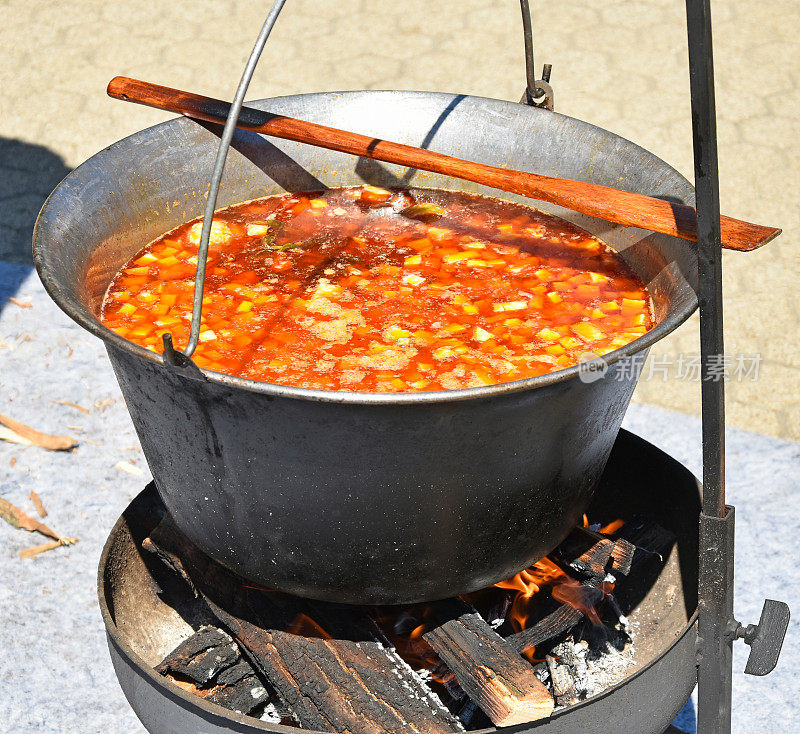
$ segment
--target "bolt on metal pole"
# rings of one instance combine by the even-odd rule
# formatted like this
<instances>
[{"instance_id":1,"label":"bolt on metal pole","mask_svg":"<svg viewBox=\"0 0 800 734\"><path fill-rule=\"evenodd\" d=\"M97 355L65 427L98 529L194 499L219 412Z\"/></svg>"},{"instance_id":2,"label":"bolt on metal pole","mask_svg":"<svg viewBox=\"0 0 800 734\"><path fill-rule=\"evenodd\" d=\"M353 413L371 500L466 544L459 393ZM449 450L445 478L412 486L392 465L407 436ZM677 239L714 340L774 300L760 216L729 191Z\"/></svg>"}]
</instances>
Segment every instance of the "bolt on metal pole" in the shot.
<instances>
[{"instance_id":1,"label":"bolt on metal pole","mask_svg":"<svg viewBox=\"0 0 800 734\"><path fill-rule=\"evenodd\" d=\"M686 0L698 235L700 333L702 372L703 509L700 521L700 560L698 644L698 733L703 734L729 734L731 727L732 641L729 625L733 617L733 509L725 506L725 451L724 358L721 248L718 163L710 0Z\"/></svg>"}]
</instances>

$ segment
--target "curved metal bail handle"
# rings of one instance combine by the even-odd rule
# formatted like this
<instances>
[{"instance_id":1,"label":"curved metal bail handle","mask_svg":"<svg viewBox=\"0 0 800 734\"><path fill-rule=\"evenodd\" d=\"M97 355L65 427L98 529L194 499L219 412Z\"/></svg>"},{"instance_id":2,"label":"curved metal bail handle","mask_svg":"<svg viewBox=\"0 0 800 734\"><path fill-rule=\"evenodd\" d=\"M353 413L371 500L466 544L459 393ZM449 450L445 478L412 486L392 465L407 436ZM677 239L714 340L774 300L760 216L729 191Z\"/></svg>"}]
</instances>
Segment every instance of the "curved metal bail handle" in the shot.
<instances>
[{"instance_id":1,"label":"curved metal bail handle","mask_svg":"<svg viewBox=\"0 0 800 734\"><path fill-rule=\"evenodd\" d=\"M221 181L228 153L245 96L254 72L267 40L284 5L287 0L275 0L260 31L241 78L224 127L217 153L205 208L196 268L190 336L183 353L176 352L172 344L172 335L167 333L163 335L164 352L163 357L165 362L171 366L184 367L198 346L202 316L202 308L210 235Z\"/></svg>"}]
</instances>

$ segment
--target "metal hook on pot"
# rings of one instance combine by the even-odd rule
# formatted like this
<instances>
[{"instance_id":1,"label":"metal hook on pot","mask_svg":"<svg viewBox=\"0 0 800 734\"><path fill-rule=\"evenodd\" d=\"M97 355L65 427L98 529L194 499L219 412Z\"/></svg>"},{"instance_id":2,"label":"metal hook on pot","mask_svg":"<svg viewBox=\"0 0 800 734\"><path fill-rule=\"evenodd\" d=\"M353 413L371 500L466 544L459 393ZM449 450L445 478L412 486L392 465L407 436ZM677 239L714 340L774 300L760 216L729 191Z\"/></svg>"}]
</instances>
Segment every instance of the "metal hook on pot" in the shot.
<instances>
[{"instance_id":1,"label":"metal hook on pot","mask_svg":"<svg viewBox=\"0 0 800 734\"><path fill-rule=\"evenodd\" d=\"M544 65L541 79L536 79L532 23L532 13L528 0L520 0L522 16L526 71L526 88L519 103L542 108L554 111L554 92L552 87L549 83L552 67L551 63Z\"/></svg>"}]
</instances>

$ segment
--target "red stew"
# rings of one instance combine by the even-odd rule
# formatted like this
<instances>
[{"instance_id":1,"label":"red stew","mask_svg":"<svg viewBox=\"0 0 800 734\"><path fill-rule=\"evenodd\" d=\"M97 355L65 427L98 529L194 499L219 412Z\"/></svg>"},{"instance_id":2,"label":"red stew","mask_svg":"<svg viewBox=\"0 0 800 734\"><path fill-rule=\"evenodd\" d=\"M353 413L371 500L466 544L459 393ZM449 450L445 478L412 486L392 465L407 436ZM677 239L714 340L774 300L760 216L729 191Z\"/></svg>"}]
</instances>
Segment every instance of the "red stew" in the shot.
<instances>
[{"instance_id":1,"label":"red stew","mask_svg":"<svg viewBox=\"0 0 800 734\"><path fill-rule=\"evenodd\" d=\"M386 190L365 186L274 196L232 206L216 213L212 228L200 342L193 359L203 368L256 380L300 387L353 391L424 391L482 386L539 375L577 364L587 353L601 355L625 345L653 327L649 296L642 282L604 242L560 218L502 200L460 192L422 189ZM186 223L147 246L123 268L110 285L102 309L102 322L125 338L159 352L162 333L171 332L178 347L188 339L201 221Z\"/></svg>"}]
</instances>

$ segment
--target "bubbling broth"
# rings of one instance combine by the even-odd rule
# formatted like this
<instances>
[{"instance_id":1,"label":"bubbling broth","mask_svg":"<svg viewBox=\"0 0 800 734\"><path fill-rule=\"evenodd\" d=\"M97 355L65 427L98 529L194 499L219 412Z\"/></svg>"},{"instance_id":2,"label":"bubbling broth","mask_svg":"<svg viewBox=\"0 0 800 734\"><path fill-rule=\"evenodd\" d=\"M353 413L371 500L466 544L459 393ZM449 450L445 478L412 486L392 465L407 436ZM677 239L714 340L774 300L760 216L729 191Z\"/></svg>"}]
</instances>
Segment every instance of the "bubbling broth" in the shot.
<instances>
[{"instance_id":1,"label":"bubbling broth","mask_svg":"<svg viewBox=\"0 0 800 734\"><path fill-rule=\"evenodd\" d=\"M566 368L592 355L602 355L628 344L654 326L647 288L614 251L597 238L560 218L500 199L454 191L409 188L390 190L362 186L278 195L238 204L216 212L212 225L200 340L193 358L201 368L260 381L300 387L342 391L403 392L466 388L519 380ZM102 323L127 339L154 351L161 351L163 334L170 331L179 347L188 340L201 220L183 224L145 247L115 276L106 293L101 313Z\"/></svg>"}]
</instances>

